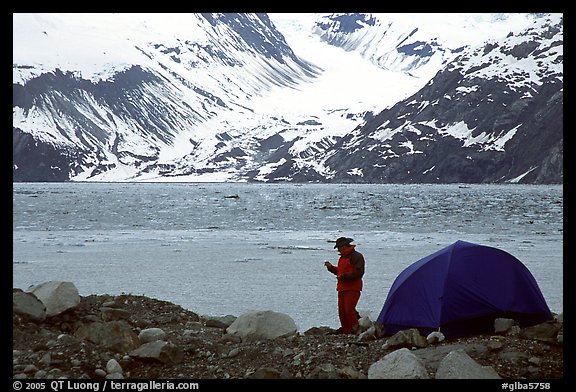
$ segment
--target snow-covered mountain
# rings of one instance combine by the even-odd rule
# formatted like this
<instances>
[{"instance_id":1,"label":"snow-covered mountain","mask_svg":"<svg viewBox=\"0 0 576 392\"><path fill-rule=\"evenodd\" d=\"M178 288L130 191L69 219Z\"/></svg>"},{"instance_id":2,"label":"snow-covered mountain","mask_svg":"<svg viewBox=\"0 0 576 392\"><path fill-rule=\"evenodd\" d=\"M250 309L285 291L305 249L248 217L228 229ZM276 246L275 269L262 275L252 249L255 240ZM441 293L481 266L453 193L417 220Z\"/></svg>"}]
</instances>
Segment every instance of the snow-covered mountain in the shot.
<instances>
[{"instance_id":1,"label":"snow-covered mountain","mask_svg":"<svg viewBox=\"0 0 576 392\"><path fill-rule=\"evenodd\" d=\"M349 51L359 52L365 58L382 68L400 72L406 72L428 80L458 53L468 47L474 47L482 44L489 39L506 37L509 33L519 33L538 16L531 14L496 14L492 13L476 14L457 13L443 14L415 13L406 14L398 13L389 14L330 14L321 16L314 25L313 31L324 41Z\"/></svg>"},{"instance_id":2,"label":"snow-covered mountain","mask_svg":"<svg viewBox=\"0 0 576 392\"><path fill-rule=\"evenodd\" d=\"M14 14L13 49L13 181L300 181L431 182L562 182L562 68L563 26L562 15L468 15L447 17L434 14L412 15L407 19L401 15L329 14L323 15L249 14Z\"/></svg>"},{"instance_id":3,"label":"snow-covered mountain","mask_svg":"<svg viewBox=\"0 0 576 392\"><path fill-rule=\"evenodd\" d=\"M562 183L563 177L563 15L537 15L527 27L509 33L505 37L489 39L476 46L459 48L457 57L450 61L418 92L377 115L342 138L324 157L323 166L334 170L324 170L335 181L345 182L354 181L415 183L414 182L501 182ZM418 62L423 57L414 52L399 51L391 63L402 64ZM427 51L432 59L439 51L443 58L451 45L441 45L442 49ZM413 30L412 38L422 47L428 45ZM416 46L409 40L396 47Z\"/></svg>"}]
</instances>

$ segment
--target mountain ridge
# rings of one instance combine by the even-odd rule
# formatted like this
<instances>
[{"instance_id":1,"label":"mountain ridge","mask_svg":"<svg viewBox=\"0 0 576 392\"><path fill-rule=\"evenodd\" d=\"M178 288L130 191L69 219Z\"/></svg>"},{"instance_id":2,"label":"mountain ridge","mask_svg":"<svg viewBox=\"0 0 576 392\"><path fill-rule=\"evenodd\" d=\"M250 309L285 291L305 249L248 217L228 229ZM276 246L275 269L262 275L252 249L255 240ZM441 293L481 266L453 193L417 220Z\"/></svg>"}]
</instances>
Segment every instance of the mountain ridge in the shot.
<instances>
[{"instance_id":1,"label":"mountain ridge","mask_svg":"<svg viewBox=\"0 0 576 392\"><path fill-rule=\"evenodd\" d=\"M348 35L362 50L351 53L386 69L393 63L400 67L385 80L407 80L404 92L388 104L377 96L379 83L365 90L376 97L365 100L383 105L368 104L332 107L328 104L288 113L287 92L296 99L328 75L325 69L295 53L267 14L196 14L181 16L195 40L163 30L163 39L150 41L131 42L148 64L128 64L112 72L94 66L92 77L103 76L97 81L75 69L45 72L45 65L14 56L13 119L13 181L173 181L416 182L503 182L562 183L563 139L563 78L562 74L563 22L562 14L533 16L535 26L480 46L451 49L435 38L436 45L427 45L419 35L406 33L401 47L395 37L385 38L395 44L400 60L375 61L377 51ZM334 43L347 43L338 24L331 25L326 21L335 20L353 25L361 19L367 29L377 25L375 16L355 14L320 15L308 33L334 48ZM154 18L150 21L132 21L135 32L162 21ZM342 79L326 83L337 96ZM371 37L395 31L390 23L387 30L371 31ZM492 69L500 71L499 81L485 71ZM493 116L495 106L508 105ZM271 92L279 97L274 107ZM58 30L47 30L48 35L57 35ZM441 54L434 62L434 49ZM171 29L177 31L177 19Z\"/></svg>"}]
</instances>

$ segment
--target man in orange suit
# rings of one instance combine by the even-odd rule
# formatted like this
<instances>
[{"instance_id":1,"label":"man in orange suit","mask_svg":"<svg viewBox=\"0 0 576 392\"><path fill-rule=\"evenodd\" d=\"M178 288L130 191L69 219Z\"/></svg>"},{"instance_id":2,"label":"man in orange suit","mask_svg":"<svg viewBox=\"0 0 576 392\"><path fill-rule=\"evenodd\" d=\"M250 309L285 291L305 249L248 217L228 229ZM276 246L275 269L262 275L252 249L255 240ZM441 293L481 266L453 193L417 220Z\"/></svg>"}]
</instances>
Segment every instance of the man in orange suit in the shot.
<instances>
[{"instance_id":1,"label":"man in orange suit","mask_svg":"<svg viewBox=\"0 0 576 392\"><path fill-rule=\"evenodd\" d=\"M358 326L359 314L355 308L359 300L363 284L362 279L365 269L365 261L363 255L359 252L355 250L356 245L351 244L353 238L341 237L336 240L334 248L338 250L340 257L337 266L332 265L328 260L324 264L328 271L337 276L337 284L336 289L338 293L338 312L341 325L341 330L342 334L351 334L356 332Z\"/></svg>"}]
</instances>

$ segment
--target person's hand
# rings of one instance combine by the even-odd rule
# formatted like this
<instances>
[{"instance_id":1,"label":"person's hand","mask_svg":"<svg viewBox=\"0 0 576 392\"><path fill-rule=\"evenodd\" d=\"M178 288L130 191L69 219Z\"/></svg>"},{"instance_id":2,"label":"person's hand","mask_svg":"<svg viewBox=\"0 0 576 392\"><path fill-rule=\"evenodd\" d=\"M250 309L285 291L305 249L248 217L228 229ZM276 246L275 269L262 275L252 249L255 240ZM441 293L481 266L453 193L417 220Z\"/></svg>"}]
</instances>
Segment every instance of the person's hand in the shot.
<instances>
[{"instance_id":1,"label":"person's hand","mask_svg":"<svg viewBox=\"0 0 576 392\"><path fill-rule=\"evenodd\" d=\"M324 263L325 267L326 267L328 268L332 266L332 265L329 261L325 261Z\"/></svg>"}]
</instances>

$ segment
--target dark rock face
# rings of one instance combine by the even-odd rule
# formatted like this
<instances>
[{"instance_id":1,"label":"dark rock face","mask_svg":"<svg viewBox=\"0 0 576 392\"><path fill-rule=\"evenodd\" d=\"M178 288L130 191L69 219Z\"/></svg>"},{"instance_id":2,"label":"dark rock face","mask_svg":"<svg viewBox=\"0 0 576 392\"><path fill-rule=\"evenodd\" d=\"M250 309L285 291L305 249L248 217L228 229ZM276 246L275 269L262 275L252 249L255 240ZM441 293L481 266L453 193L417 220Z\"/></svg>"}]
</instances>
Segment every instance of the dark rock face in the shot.
<instances>
[{"instance_id":1,"label":"dark rock face","mask_svg":"<svg viewBox=\"0 0 576 392\"><path fill-rule=\"evenodd\" d=\"M329 18L329 21L325 22L321 22L317 24L318 28L325 31L329 30L336 33L349 34L361 29L365 26L373 26L376 24L376 20L373 16L365 14L354 13L352 14L336 14ZM330 42L334 45L337 41Z\"/></svg>"},{"instance_id":2,"label":"dark rock face","mask_svg":"<svg viewBox=\"0 0 576 392\"><path fill-rule=\"evenodd\" d=\"M17 128L13 128L13 182L20 182L26 181L33 182L61 182L69 180L69 173L66 169L62 170L62 168L68 168L70 163L70 157L65 155L65 151L49 144L39 143L29 134L23 132Z\"/></svg>"},{"instance_id":3,"label":"dark rock face","mask_svg":"<svg viewBox=\"0 0 576 392\"><path fill-rule=\"evenodd\" d=\"M42 140L17 128L13 128L13 181L66 181L81 171L81 165L92 166L95 173L108 169L115 165L106 162L106 147L108 143L112 144L111 151L121 159L126 156L135 156L129 151L118 150L119 135L111 134L110 128L114 128L114 119L100 116L96 110L92 110L87 113L80 111L78 107L91 107L94 101L114 112L117 116L132 119L147 138L167 142L172 140L174 135L163 124L171 121L169 109L155 109L150 116L150 107L139 105L138 101L146 101L147 85L159 83L158 78L136 66L115 75L114 82L106 81L95 83L77 77L70 72L65 73L58 70L51 74L45 74L28 82L25 86L13 85L13 105L27 110L37 110L47 113L53 113L53 121L60 141ZM146 161L150 156L140 156L141 161ZM158 108L166 107L157 100ZM82 148L78 148L77 138L81 141ZM89 162L102 162L95 165Z\"/></svg>"},{"instance_id":4,"label":"dark rock face","mask_svg":"<svg viewBox=\"0 0 576 392\"><path fill-rule=\"evenodd\" d=\"M273 58L281 64L285 63L284 58L285 56L294 60L302 66L308 67L308 65L300 60L286 43L283 36L274 28L267 14L263 13L258 13L254 15L263 25L267 27L266 31L258 29L258 25L254 23L249 14L227 13L214 16L213 14L203 13L202 16L214 26L220 23L230 26L248 46L257 53L264 55L267 58ZM309 71L314 72L311 67Z\"/></svg>"},{"instance_id":5,"label":"dark rock face","mask_svg":"<svg viewBox=\"0 0 576 392\"><path fill-rule=\"evenodd\" d=\"M563 82L555 79L533 92L534 98L520 99L521 94L508 90L502 83L488 80L475 80L468 88L476 90L468 95L449 99L444 97L457 95L451 85L467 86L458 76L458 72L445 71L436 76L430 84L417 94L381 113L359 130L357 135L342 139L337 145L341 149L326 162L332 167L339 167L338 181L346 180L348 171L355 167L362 169L365 180L378 182L465 183L498 183L525 175L518 181L524 183L563 183ZM510 130L516 131L502 149L487 148L481 144L466 145L466 141L438 132L445 124L456 124L461 122L471 131L468 139L495 139L503 137ZM389 140L379 143L374 137L379 127L386 123L386 129L403 128ZM436 105L419 109L418 105L405 102L435 102ZM354 143L356 153L345 149L345 145ZM455 78L463 83L454 82Z\"/></svg>"}]
</instances>

